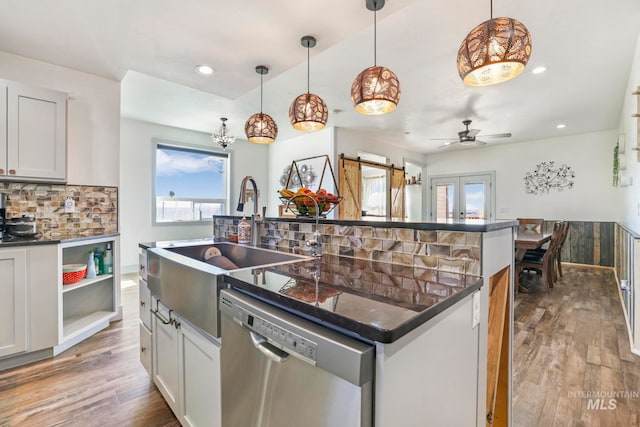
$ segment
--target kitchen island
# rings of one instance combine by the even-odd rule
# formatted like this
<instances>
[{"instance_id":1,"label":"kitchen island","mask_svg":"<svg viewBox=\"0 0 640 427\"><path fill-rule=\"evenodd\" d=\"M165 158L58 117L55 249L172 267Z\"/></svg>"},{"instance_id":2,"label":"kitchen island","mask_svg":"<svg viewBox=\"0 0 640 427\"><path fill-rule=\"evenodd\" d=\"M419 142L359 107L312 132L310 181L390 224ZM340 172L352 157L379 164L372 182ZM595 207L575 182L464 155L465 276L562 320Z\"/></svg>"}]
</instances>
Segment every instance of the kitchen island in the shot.
<instances>
[{"instance_id":1,"label":"kitchen island","mask_svg":"<svg viewBox=\"0 0 640 427\"><path fill-rule=\"evenodd\" d=\"M507 425L510 403L510 320L512 316L511 292L513 253L513 222L469 224L471 231L465 231L465 224L391 224L338 224L327 221L321 225L322 240L328 253L319 260L310 259L283 265L232 271L216 282L219 289L232 288L319 325L375 347L375 356L373 420L376 426L411 425L421 426L428 420L436 425L485 425L488 414ZM279 251L297 251L291 241L304 239L315 230L306 220L282 221L266 219L261 235L263 245ZM502 295L501 304L492 303L494 314L490 316L489 301L490 289L492 295ZM141 244L143 250L172 243ZM490 318L502 320L489 327ZM491 339L497 342L498 353L490 343ZM338 254L331 246L335 240ZM354 255L370 256L364 260Z\"/></svg>"}]
</instances>

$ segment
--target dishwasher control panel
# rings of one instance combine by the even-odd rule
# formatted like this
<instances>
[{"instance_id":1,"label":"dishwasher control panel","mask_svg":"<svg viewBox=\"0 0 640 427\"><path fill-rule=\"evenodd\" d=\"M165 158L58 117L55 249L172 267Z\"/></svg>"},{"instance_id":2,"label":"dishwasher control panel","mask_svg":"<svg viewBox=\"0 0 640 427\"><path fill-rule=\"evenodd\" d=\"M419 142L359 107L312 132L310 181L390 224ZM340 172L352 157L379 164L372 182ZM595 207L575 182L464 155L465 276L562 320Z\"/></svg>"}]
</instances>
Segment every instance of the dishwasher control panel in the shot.
<instances>
[{"instance_id":1,"label":"dishwasher control panel","mask_svg":"<svg viewBox=\"0 0 640 427\"><path fill-rule=\"evenodd\" d=\"M317 344L268 321L251 314L245 312L243 322L249 328L273 342L277 344L284 350L298 354L312 361L317 361Z\"/></svg>"}]
</instances>

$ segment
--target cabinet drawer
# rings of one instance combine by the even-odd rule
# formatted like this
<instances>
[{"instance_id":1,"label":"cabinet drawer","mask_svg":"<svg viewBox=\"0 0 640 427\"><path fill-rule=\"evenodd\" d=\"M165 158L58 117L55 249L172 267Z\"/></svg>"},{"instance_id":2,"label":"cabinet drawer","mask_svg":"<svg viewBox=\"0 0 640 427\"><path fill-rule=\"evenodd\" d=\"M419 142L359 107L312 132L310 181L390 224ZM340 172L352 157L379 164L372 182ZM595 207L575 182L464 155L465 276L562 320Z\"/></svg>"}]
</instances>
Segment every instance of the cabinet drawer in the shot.
<instances>
[{"instance_id":1,"label":"cabinet drawer","mask_svg":"<svg viewBox=\"0 0 640 427\"><path fill-rule=\"evenodd\" d=\"M139 282L139 317L141 321L148 329L152 330L151 315L151 298L150 291L148 287L147 282L141 279L140 277Z\"/></svg>"},{"instance_id":2,"label":"cabinet drawer","mask_svg":"<svg viewBox=\"0 0 640 427\"><path fill-rule=\"evenodd\" d=\"M146 250L142 250L139 255L139 277L144 280L146 281L147 279L147 254Z\"/></svg>"},{"instance_id":3,"label":"cabinet drawer","mask_svg":"<svg viewBox=\"0 0 640 427\"><path fill-rule=\"evenodd\" d=\"M152 333L144 324L140 323L140 360L143 366L147 372L151 375L152 363Z\"/></svg>"}]
</instances>

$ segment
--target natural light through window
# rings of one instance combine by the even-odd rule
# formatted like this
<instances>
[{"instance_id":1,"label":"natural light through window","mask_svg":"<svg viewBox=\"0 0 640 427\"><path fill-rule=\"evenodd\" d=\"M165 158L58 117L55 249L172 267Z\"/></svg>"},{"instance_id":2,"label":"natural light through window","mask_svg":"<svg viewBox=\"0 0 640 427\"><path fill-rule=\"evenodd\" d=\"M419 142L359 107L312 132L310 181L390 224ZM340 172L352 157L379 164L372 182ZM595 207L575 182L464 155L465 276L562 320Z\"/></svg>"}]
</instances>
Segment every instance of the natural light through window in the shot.
<instances>
[{"instance_id":1,"label":"natural light through window","mask_svg":"<svg viewBox=\"0 0 640 427\"><path fill-rule=\"evenodd\" d=\"M171 223L198 222L211 220L213 215L218 215L226 213L227 202L228 172L228 155L224 153L162 143L155 141L155 197L154 201L155 223Z\"/></svg>"}]
</instances>

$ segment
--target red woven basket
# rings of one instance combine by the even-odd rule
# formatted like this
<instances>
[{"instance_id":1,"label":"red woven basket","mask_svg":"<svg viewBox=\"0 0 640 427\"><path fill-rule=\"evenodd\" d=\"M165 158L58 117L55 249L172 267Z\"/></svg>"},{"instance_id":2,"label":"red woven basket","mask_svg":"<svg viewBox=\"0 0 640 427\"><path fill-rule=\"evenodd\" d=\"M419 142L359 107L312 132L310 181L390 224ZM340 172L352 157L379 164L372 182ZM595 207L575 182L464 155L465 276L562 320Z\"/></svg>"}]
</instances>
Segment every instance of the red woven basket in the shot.
<instances>
[{"instance_id":1,"label":"red woven basket","mask_svg":"<svg viewBox=\"0 0 640 427\"><path fill-rule=\"evenodd\" d=\"M63 272L62 276L63 280L63 284L73 284L78 282L83 279L85 275L87 270L87 266L83 264L77 264L73 265L63 265Z\"/></svg>"}]
</instances>

